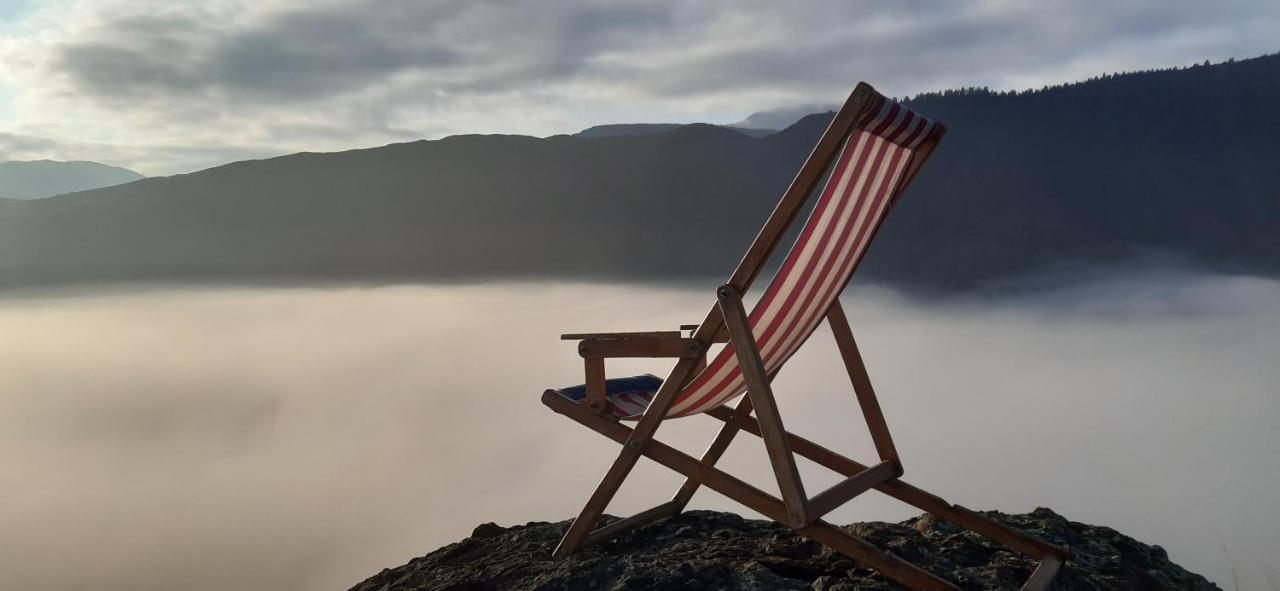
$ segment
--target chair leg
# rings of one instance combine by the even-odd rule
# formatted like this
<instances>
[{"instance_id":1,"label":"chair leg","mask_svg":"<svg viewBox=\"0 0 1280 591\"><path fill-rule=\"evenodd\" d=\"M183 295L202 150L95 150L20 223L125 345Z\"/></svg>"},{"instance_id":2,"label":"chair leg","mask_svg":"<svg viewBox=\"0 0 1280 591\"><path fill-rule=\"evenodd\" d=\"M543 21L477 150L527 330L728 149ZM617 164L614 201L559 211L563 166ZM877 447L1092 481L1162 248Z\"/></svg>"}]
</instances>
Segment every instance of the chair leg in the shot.
<instances>
[{"instance_id":1,"label":"chair leg","mask_svg":"<svg viewBox=\"0 0 1280 591\"><path fill-rule=\"evenodd\" d=\"M1049 554L1042 558L1030 577L1021 588L1022 591L1047 591L1050 587L1053 580L1063 563L1063 559L1055 555Z\"/></svg>"},{"instance_id":2,"label":"chair leg","mask_svg":"<svg viewBox=\"0 0 1280 591\"><path fill-rule=\"evenodd\" d=\"M713 467L725 452L739 430L735 423L723 425L716 437L703 454L701 461ZM701 485L696 479L688 477L672 500L678 502L676 514L683 511ZM744 417L750 417L753 410L750 396L742 396L738 404L733 411L735 416ZM776 371L768 375L768 379L771 384L777 373Z\"/></svg>"},{"instance_id":3,"label":"chair leg","mask_svg":"<svg viewBox=\"0 0 1280 591\"><path fill-rule=\"evenodd\" d=\"M683 382L696 365L696 358L681 358L649 405L636 427L629 435L617 457L577 517L569 527L553 554L553 558L562 558L569 555L583 543L632 469L664 418L680 389L677 385ZM544 393L544 403L548 399Z\"/></svg>"},{"instance_id":4,"label":"chair leg","mask_svg":"<svg viewBox=\"0 0 1280 591\"><path fill-rule=\"evenodd\" d=\"M562 558L569 555L582 544L629 473L640 456L639 448L629 445L624 445L622 450L579 514L574 520L553 553L554 558Z\"/></svg>"},{"instance_id":5,"label":"chair leg","mask_svg":"<svg viewBox=\"0 0 1280 591\"><path fill-rule=\"evenodd\" d=\"M903 476L903 468L859 350L853 336L850 324L837 297L827 312L827 319L848 374L852 383L858 402L880 459L893 462L898 477Z\"/></svg>"},{"instance_id":6,"label":"chair leg","mask_svg":"<svg viewBox=\"0 0 1280 591\"><path fill-rule=\"evenodd\" d=\"M709 466L714 466L727 449L740 428L733 422L726 422L721 428L712 442L704 452L700 461ZM682 512L695 494L702 483L691 477L685 481L672 500L676 508L676 513ZM743 396L733 412L734 416L749 417L752 410L751 398L747 396Z\"/></svg>"},{"instance_id":7,"label":"chair leg","mask_svg":"<svg viewBox=\"0 0 1280 591\"><path fill-rule=\"evenodd\" d=\"M747 390L747 394L755 408L768 454L783 498L787 507L787 525L796 528L804 527L811 521L808 516L808 500L792 453L784 436L785 432L761 357L739 293L730 285L723 285L716 292Z\"/></svg>"}]
</instances>

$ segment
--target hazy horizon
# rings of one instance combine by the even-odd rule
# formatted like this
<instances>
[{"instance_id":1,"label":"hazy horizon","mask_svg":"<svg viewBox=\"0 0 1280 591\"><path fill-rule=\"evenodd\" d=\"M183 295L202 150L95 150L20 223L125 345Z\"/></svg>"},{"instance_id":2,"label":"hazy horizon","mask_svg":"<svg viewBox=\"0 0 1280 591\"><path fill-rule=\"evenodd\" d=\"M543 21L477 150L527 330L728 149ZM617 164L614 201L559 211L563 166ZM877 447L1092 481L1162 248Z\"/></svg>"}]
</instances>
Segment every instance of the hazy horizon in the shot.
<instances>
[{"instance_id":1,"label":"hazy horizon","mask_svg":"<svg viewBox=\"0 0 1280 591\"><path fill-rule=\"evenodd\" d=\"M615 445L544 408L537 399L544 388L580 382L581 362L561 331L668 328L702 318L716 280L677 286L513 282L352 288L139 288L15 294L0 298L0 370L0 462L11 485L0 517L0 587L138 589L300 588L337 589L466 536L480 522L558 521L571 517L616 452ZM906 479L972 508L1022 512L1044 505L1074 520L1103 525L1168 550L1172 561L1228 587L1235 567L1243 589L1264 585L1280 550L1280 515L1270 502L1280 491L1271 453L1280 446L1274 353L1280 345L1280 282L1260 278L1171 273L1114 277L1020 296L922 299L879 287L853 288L844 298L906 466ZM778 377L777 389L787 427L863 459L873 455L829 335L822 329ZM668 496L680 480L645 461L608 512L624 515ZM831 515L834 522L908 518L916 511L872 494ZM760 444L743 437L724 464L772 490ZM660 435L689 451L706 445L717 423L697 417L665 424ZM611 362L610 375L666 371L662 360ZM707 491L692 506L750 513ZM815 488L836 479L806 464L803 475Z\"/></svg>"}]
</instances>

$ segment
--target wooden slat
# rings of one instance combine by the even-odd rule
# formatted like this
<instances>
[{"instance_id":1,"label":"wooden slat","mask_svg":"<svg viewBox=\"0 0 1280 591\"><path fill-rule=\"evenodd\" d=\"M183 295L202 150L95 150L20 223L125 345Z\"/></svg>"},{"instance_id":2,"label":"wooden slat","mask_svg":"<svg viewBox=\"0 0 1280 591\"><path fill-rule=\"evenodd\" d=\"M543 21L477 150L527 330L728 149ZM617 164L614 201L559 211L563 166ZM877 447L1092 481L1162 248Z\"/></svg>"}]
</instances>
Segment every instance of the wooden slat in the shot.
<instances>
[{"instance_id":1,"label":"wooden slat","mask_svg":"<svg viewBox=\"0 0 1280 591\"><path fill-rule=\"evenodd\" d=\"M901 476L903 472L900 460L865 366L853 335L847 318L837 297L828 310L827 319L852 385L863 416L880 459L893 462L896 476Z\"/></svg>"},{"instance_id":2,"label":"wooden slat","mask_svg":"<svg viewBox=\"0 0 1280 591\"><path fill-rule=\"evenodd\" d=\"M823 521L819 521L812 526L798 531L799 533L819 543L832 548L852 558L862 565L873 569L908 588L923 591L960 591L959 587L895 556L881 551L873 545Z\"/></svg>"},{"instance_id":3,"label":"wooden slat","mask_svg":"<svg viewBox=\"0 0 1280 591\"><path fill-rule=\"evenodd\" d=\"M770 381L760 356L740 295L734 287L726 284L718 289L717 293L723 314L749 396L761 426L762 435L779 487L788 509L788 524L794 527L800 527L811 522L807 513L807 498L795 463L795 459L785 438L785 432L770 385Z\"/></svg>"},{"instance_id":4,"label":"wooden slat","mask_svg":"<svg viewBox=\"0 0 1280 591\"><path fill-rule=\"evenodd\" d=\"M608 405L607 400L605 362L603 358L588 358L584 360L585 370L585 385L587 406L597 413L606 412Z\"/></svg>"},{"instance_id":5,"label":"wooden slat","mask_svg":"<svg viewBox=\"0 0 1280 591\"><path fill-rule=\"evenodd\" d=\"M808 504L809 518L815 520L821 518L867 490L896 476L896 468L892 461L884 461L845 479L811 498Z\"/></svg>"},{"instance_id":6,"label":"wooden slat","mask_svg":"<svg viewBox=\"0 0 1280 591\"><path fill-rule=\"evenodd\" d=\"M1043 557L1030 577L1021 588L1022 591L1047 591L1050 587L1054 578L1063 563L1061 559L1051 554Z\"/></svg>"},{"instance_id":7,"label":"wooden slat","mask_svg":"<svg viewBox=\"0 0 1280 591\"><path fill-rule=\"evenodd\" d=\"M674 501L670 501L631 516L614 522L593 531L588 534L582 543L583 546L591 545L614 537L622 533L660 519L676 515L681 510Z\"/></svg>"},{"instance_id":8,"label":"wooden slat","mask_svg":"<svg viewBox=\"0 0 1280 591\"><path fill-rule=\"evenodd\" d=\"M637 339L593 339L583 340L579 345L578 350L580 355L584 357L625 358L663 358L696 357L702 354L702 349L695 340L683 338Z\"/></svg>"},{"instance_id":9,"label":"wooden slat","mask_svg":"<svg viewBox=\"0 0 1280 591\"><path fill-rule=\"evenodd\" d=\"M561 340L607 339L616 339L620 340L633 339L678 339L682 337L681 331L649 331L647 332L619 332L597 333L569 333L560 335Z\"/></svg>"}]
</instances>

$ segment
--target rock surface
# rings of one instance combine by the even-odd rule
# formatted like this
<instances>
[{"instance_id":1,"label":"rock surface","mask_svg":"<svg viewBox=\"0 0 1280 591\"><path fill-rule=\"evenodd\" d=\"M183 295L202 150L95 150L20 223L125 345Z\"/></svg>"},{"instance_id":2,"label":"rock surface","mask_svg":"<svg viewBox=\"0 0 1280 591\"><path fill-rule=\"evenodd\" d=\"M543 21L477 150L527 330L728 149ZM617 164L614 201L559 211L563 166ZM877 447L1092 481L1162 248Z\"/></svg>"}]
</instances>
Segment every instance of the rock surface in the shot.
<instances>
[{"instance_id":1,"label":"rock surface","mask_svg":"<svg viewBox=\"0 0 1280 591\"><path fill-rule=\"evenodd\" d=\"M857 567L853 562L774 523L719 512L694 511L626 533L600 546L585 549L566 560L551 560L550 555L568 524L539 522L508 528L482 523L470 537L396 568L386 570L353 587L352 591L463 590L698 590L809 590L898 589L878 573ZM1163 548L1144 544L1109 528L1072 522L1043 507L1025 515L985 514L1072 550L1073 556L1056 578L1054 589L1219 589L1215 584L1170 562ZM926 515L895 524L876 522L849 525L847 530L966 589L1016 589L1030 574L1034 561L986 539Z\"/></svg>"}]
</instances>

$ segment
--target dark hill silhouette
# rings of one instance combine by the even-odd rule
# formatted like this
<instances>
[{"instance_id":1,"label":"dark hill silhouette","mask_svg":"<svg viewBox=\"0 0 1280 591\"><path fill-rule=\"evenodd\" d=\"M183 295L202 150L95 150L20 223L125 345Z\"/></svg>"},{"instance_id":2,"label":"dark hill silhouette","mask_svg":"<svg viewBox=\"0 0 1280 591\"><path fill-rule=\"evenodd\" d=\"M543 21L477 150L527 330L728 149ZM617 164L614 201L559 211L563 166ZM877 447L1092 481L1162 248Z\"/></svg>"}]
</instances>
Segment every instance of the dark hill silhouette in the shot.
<instances>
[{"instance_id":1,"label":"dark hill silhouette","mask_svg":"<svg viewBox=\"0 0 1280 591\"><path fill-rule=\"evenodd\" d=\"M651 277L728 273L825 127L829 114L808 116L782 132L757 139L716 125L691 125L656 134L602 137L461 136L329 154L303 153L0 207L0 286L115 280L236 280L464 278L512 276ZM971 89L915 97L914 107L947 123L952 133L890 218L866 261L865 275L914 288L951 289L987 285L1053 266L1123 262L1133 257L1168 256L1223 271L1280 274L1280 152L1271 141L1280 125L1280 55L1215 65L1112 76L1032 92L1004 94Z\"/></svg>"},{"instance_id":2,"label":"dark hill silhouette","mask_svg":"<svg viewBox=\"0 0 1280 591\"><path fill-rule=\"evenodd\" d=\"M0 198L19 199L36 199L61 194L116 185L130 182L143 178L140 174L127 169L86 161L65 162L46 160L0 162Z\"/></svg>"},{"instance_id":3,"label":"dark hill silhouette","mask_svg":"<svg viewBox=\"0 0 1280 591\"><path fill-rule=\"evenodd\" d=\"M1215 65L1101 77L1082 83L1020 93L995 93L974 89L919 96L912 105L948 123L951 133L910 197L895 210L876 253L876 267L885 274L932 283L1006 275L1062 262L1101 263L1142 256L1173 256L1223 271L1280 273L1280 149L1274 144L1280 121L1280 54Z\"/></svg>"},{"instance_id":4,"label":"dark hill silhouette","mask_svg":"<svg viewBox=\"0 0 1280 591\"><path fill-rule=\"evenodd\" d=\"M647 135L669 132L685 126L687 124L667 123L635 123L633 124L611 124L592 126L573 135L577 137L591 139L605 137L624 136ZM735 125L723 125L722 127L753 137L762 137L776 133L777 129L754 128Z\"/></svg>"},{"instance_id":5,"label":"dark hill silhouette","mask_svg":"<svg viewBox=\"0 0 1280 591\"><path fill-rule=\"evenodd\" d=\"M672 131L683 126L683 124L673 123L633 123L631 124L609 124L592 126L573 135L577 137L590 139L594 138L620 136L648 135Z\"/></svg>"}]
</instances>

